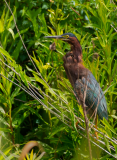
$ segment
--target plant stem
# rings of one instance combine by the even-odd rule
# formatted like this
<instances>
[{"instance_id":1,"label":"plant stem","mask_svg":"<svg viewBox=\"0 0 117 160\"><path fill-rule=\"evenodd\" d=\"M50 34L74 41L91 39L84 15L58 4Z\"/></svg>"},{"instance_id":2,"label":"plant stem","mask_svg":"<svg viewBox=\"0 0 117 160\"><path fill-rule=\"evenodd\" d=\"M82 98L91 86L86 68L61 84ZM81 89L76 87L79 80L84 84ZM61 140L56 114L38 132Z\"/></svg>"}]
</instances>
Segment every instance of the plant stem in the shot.
<instances>
[{"instance_id":1,"label":"plant stem","mask_svg":"<svg viewBox=\"0 0 117 160\"><path fill-rule=\"evenodd\" d=\"M13 131L12 123L11 114L11 105L9 109L9 114L10 126L11 131L12 135L11 134L13 144L14 144L14 140Z\"/></svg>"},{"instance_id":2,"label":"plant stem","mask_svg":"<svg viewBox=\"0 0 117 160\"><path fill-rule=\"evenodd\" d=\"M85 119L86 129L87 136L89 149L89 154L90 160L92 160L92 154L90 141L89 137L89 133L88 120L86 112L86 109L83 102L83 106L82 104L83 108L83 110Z\"/></svg>"},{"instance_id":3,"label":"plant stem","mask_svg":"<svg viewBox=\"0 0 117 160\"><path fill-rule=\"evenodd\" d=\"M85 88L83 100L82 104L84 116L85 118L86 130L88 142L89 150L89 154L90 160L92 160L92 154L90 141L89 136L89 131L88 120L86 112L85 101L87 88L87 84L85 87Z\"/></svg>"}]
</instances>

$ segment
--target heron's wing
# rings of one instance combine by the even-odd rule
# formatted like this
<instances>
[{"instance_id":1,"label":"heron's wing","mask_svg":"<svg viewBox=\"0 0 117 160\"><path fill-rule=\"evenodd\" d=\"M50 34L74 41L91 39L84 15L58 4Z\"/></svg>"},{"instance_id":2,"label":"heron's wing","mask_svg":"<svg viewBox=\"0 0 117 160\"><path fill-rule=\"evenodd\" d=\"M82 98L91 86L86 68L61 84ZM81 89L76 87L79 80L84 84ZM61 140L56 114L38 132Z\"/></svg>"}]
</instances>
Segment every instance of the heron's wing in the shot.
<instances>
[{"instance_id":1,"label":"heron's wing","mask_svg":"<svg viewBox=\"0 0 117 160\"><path fill-rule=\"evenodd\" d=\"M85 103L89 110L92 110L93 112L97 110L97 113L100 119L103 119L104 116L106 120L107 118L108 120L107 107L107 106L104 94L103 93L103 92L98 83L92 74L91 72L90 74L88 74L87 78L78 79L75 84L74 89L74 90L76 94L79 98L82 98L84 94L85 89L86 91L86 96ZM82 100L83 102L83 99Z\"/></svg>"}]
</instances>

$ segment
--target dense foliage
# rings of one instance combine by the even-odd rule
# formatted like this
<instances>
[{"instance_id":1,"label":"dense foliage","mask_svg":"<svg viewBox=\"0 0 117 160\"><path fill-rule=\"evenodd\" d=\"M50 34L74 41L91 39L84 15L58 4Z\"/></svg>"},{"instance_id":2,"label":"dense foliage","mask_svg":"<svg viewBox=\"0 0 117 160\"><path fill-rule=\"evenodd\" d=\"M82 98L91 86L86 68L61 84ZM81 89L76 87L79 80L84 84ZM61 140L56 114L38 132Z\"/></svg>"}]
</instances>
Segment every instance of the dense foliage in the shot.
<instances>
[{"instance_id":1,"label":"dense foliage","mask_svg":"<svg viewBox=\"0 0 117 160\"><path fill-rule=\"evenodd\" d=\"M78 104L73 93L71 85L66 76L62 59L63 55L70 49L69 45L63 42L55 40L56 46L56 51L49 51L49 45L55 41L44 39L44 36L51 35L60 35L67 32L70 32L75 34L79 40L82 47L83 55L83 63L93 74L99 83L105 94L107 102L109 119L108 122L104 120L98 123L99 130L101 131L111 139L113 138L117 139L117 55L117 32L116 28L117 24L117 20L116 16L117 12L116 2L105 0L92 0L88 1L82 0L75 0L71 1L67 0L59 1L61 0L21 0L9 0L8 3L14 15L12 16L4 0L3 0L0 9L0 76L0 160L7 158L12 159L18 158L21 152L22 147L30 140L36 140L42 145L46 153L41 159L82 159L88 159L88 153L87 140L81 135L85 133L76 128L77 119L75 119L75 114L80 118L84 117L82 109ZM111 156L92 144L92 153L93 159L115 159ZM105 148L113 155L117 158L117 145L109 142L105 135L103 137L106 145ZM15 26L14 18L14 17L21 35L30 56L35 64L34 66L26 52L21 39ZM71 128L67 126L64 115L68 116L70 120L69 124ZM112 144L115 150L111 151L109 144ZM60 117L50 112L52 111L57 113ZM33 93L33 88L35 88L35 96ZM35 156L32 152L30 158ZM39 151L33 150L36 154ZM82 126L86 127L81 121Z\"/></svg>"}]
</instances>

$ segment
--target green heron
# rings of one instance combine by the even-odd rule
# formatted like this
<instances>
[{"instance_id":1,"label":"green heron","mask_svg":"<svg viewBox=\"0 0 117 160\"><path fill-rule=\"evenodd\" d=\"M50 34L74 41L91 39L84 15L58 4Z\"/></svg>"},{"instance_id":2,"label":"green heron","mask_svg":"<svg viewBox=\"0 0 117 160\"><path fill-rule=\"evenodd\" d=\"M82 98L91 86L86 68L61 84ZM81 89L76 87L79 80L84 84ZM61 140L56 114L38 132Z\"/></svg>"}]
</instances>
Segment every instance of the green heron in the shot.
<instances>
[{"instance_id":1,"label":"green heron","mask_svg":"<svg viewBox=\"0 0 117 160\"><path fill-rule=\"evenodd\" d=\"M65 33L65 34L54 36L47 36L44 38L52 38L62 40L65 42L69 43L71 45L71 49L63 58L64 64L63 64L68 78L70 82L74 89L74 93L75 93L77 99L81 102L83 102L83 101L84 92L86 92L85 102L87 113L93 114L93 115L97 113L99 117L99 118L103 120L103 116L106 119L108 119L107 106L106 102L105 97L102 90L99 85L95 78L91 72L91 71L84 67L82 61L82 49L80 44L77 38L74 34L70 33Z\"/></svg>"}]
</instances>

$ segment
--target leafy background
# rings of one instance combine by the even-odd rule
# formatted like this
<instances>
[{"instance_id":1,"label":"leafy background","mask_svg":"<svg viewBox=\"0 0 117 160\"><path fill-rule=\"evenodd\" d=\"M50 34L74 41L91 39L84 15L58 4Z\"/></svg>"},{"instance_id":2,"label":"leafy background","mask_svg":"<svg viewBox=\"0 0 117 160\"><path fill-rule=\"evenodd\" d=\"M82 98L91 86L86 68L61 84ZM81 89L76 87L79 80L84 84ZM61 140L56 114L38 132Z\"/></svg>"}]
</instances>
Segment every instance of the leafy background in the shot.
<instances>
[{"instance_id":1,"label":"leafy background","mask_svg":"<svg viewBox=\"0 0 117 160\"><path fill-rule=\"evenodd\" d=\"M104 129L99 122L98 126L101 131L110 138L114 137L117 140L117 123L117 58L117 32L116 28L117 24L117 11L116 2L105 0L94 0L87 1L83 0L75 1L62 0L64 1L54 0L21 0L10 0L8 3L12 10L18 27L23 40L28 51L37 68L37 71L29 58L23 45L16 28L15 27L14 19L4 1L1 2L0 9L0 59L0 75L1 73L0 83L0 159L17 159L21 153L22 148L29 140L36 140L41 144L46 152L46 155L41 158L44 159L88 159L88 155L87 140L80 134L76 131L75 124L76 122L75 115L82 118L83 117L82 108L78 105L73 93L71 85L66 76L63 66L62 56L70 49L70 46L60 41L55 41L56 49L56 51L50 51L48 46L54 42L54 41L45 39L42 37L49 35L60 35L67 32L71 32L75 34L79 40L82 47L83 55L83 63L93 74L99 83L105 94L107 102L109 118L108 122L105 121L101 122L105 125ZM92 153L93 159L114 159L114 158L96 147L92 143ZM112 154L117 157L117 145L113 144L115 151L111 151L109 145L110 143L104 135L104 140L106 144L105 148ZM59 120L64 121L64 114L66 114L71 120L70 124L74 129L70 128ZM35 96L33 94L29 94L30 90L29 84L35 86L36 92ZM56 110L51 108L53 107L60 110L59 117L51 113L51 110L56 113ZM26 86L27 93L21 89L22 83L25 89ZM30 159L34 159L35 154L31 153ZM35 98L36 96L40 98L41 102ZM52 110L44 108L45 105ZM65 108L67 108L70 112L66 112ZM77 112L74 114L74 107ZM38 156L37 150L34 151ZM16 72L11 69L14 68Z\"/></svg>"}]
</instances>

